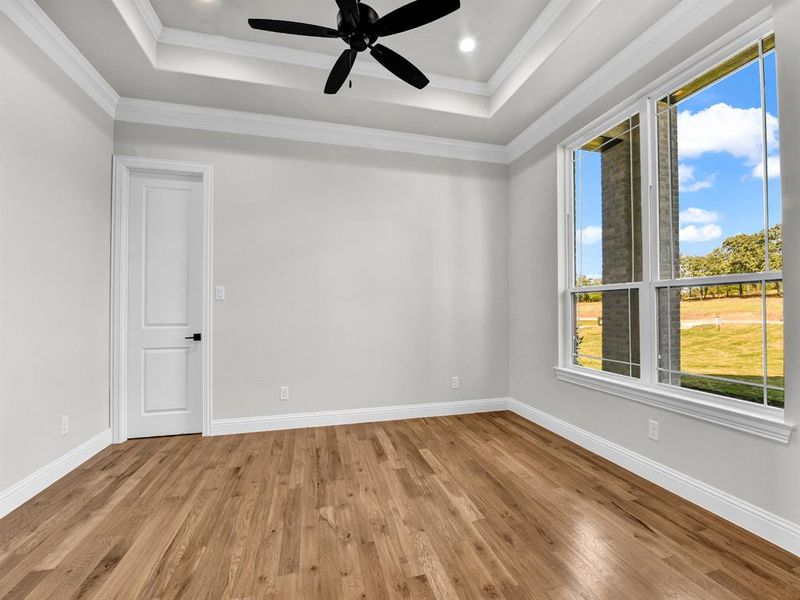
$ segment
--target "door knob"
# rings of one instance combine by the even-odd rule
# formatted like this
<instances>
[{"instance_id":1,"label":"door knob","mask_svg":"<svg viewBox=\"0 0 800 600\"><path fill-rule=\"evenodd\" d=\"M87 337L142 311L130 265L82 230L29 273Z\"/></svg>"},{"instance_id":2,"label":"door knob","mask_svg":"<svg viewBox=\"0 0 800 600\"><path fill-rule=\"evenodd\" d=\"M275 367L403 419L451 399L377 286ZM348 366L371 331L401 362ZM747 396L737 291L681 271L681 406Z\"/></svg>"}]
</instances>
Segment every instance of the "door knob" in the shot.
<instances>
[{"instance_id":1,"label":"door knob","mask_svg":"<svg viewBox=\"0 0 800 600\"><path fill-rule=\"evenodd\" d=\"M201 341L201 333L194 333L194 334L190 336L186 336L185 339L190 340L197 341Z\"/></svg>"}]
</instances>

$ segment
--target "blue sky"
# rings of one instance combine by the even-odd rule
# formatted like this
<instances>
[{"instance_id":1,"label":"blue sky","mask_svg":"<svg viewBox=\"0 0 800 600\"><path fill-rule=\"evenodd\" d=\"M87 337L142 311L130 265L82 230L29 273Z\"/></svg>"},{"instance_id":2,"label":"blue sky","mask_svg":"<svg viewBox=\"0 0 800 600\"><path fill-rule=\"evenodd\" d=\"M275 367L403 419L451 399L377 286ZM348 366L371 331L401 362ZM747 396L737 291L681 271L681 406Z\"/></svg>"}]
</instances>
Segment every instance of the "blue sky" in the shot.
<instances>
[{"instance_id":1,"label":"blue sky","mask_svg":"<svg viewBox=\"0 0 800 600\"><path fill-rule=\"evenodd\" d=\"M698 255L707 254L731 234L759 232L763 227L763 170L761 132L761 105L758 62L754 62L679 104L678 110L681 231L680 236L680 253ZM577 252L576 272L598 277L602 271L600 177L600 152L580 152L580 168L579 206L576 211L576 228L582 231L583 243ZM774 52L765 57L765 67L768 155L767 169L769 197L770 226L780 222L780 194L775 59ZM581 234L578 230L576 237L580 245Z\"/></svg>"}]
</instances>

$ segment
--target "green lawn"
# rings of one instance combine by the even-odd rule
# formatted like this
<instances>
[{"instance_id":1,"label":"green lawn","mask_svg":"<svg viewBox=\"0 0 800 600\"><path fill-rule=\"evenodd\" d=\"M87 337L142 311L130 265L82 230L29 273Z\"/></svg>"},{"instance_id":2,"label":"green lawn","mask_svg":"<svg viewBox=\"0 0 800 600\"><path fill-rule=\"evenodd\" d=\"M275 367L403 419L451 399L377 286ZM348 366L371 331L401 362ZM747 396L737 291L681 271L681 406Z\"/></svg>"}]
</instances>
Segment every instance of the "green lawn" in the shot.
<instances>
[{"instance_id":1,"label":"green lawn","mask_svg":"<svg viewBox=\"0 0 800 600\"><path fill-rule=\"evenodd\" d=\"M738 324L723 324L719 329L714 325L702 325L681 331L681 370L688 372L737 378L761 377L763 373L762 360L762 329L760 325ZM769 324L767 328L767 375L772 385L783 387L783 326Z\"/></svg>"},{"instance_id":2,"label":"green lawn","mask_svg":"<svg viewBox=\"0 0 800 600\"><path fill-rule=\"evenodd\" d=\"M703 301L691 300L681 302L681 317L683 322L721 319L720 328L715 324L700 324L680 331L681 353L680 371L700 375L708 375L757 383L761 383L763 375L762 342L762 325L745 322L760 319L761 309L761 297L711 299ZM596 303L579 303L579 334L582 338L580 354L602 357L602 328L597 319L602 313L602 304ZM681 386L721 394L750 401L762 402L762 392L759 388L731 382L722 382L706 378L681 375ZM783 387L783 324L767 324L767 373L769 386ZM782 321L782 298L768 297L767 320ZM768 393L769 404L783 407L783 391L771 389ZM589 368L602 369L602 363L599 359L579 358L580 364Z\"/></svg>"},{"instance_id":3,"label":"green lawn","mask_svg":"<svg viewBox=\"0 0 800 600\"><path fill-rule=\"evenodd\" d=\"M722 324L718 331L716 325L704 325L681 331L681 371L758 383L762 382L763 373L761 344L762 329L760 325L734 324ZM759 402L763 401L761 389L750 386L681 375L681 386L723 394L746 400ZM767 378L769 386L784 387L783 364L783 325L769 324L767 328ZM769 395L770 403L783 406L783 392L771 391Z\"/></svg>"},{"instance_id":4,"label":"green lawn","mask_svg":"<svg viewBox=\"0 0 800 600\"><path fill-rule=\"evenodd\" d=\"M681 304L681 314L683 319L693 320L712 319L719 315L723 320L750 320L753 315L760 316L761 312L761 295L754 296L721 298L702 300L697 299L683 300ZM783 320L783 298L771 294L767 299L767 320Z\"/></svg>"},{"instance_id":5,"label":"green lawn","mask_svg":"<svg viewBox=\"0 0 800 600\"><path fill-rule=\"evenodd\" d=\"M734 398L763 404L763 392L761 388L731 382L712 380L707 378L685 375L681 375L680 380L681 387L723 395ZM784 390L768 389L768 405L782 408L784 405ZM738 379L760 383L761 377L738 377ZM783 385L783 378L780 378L780 385Z\"/></svg>"}]
</instances>

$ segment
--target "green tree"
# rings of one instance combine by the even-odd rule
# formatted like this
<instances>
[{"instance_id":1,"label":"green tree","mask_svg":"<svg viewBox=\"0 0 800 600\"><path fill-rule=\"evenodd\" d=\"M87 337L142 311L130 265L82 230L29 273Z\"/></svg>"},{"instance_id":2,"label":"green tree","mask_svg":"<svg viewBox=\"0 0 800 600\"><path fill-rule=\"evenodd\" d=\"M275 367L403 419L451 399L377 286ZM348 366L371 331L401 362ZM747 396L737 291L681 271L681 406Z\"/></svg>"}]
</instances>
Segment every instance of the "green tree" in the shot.
<instances>
[{"instance_id":1,"label":"green tree","mask_svg":"<svg viewBox=\"0 0 800 600\"><path fill-rule=\"evenodd\" d=\"M705 277L724 274L747 273L757 273L765 270L765 241L763 232L748 234L736 234L725 239L718 248L703 256L680 255L680 272L682 277ZM767 236L769 243L769 270L782 270L782 225L778 224L768 229ZM734 286L728 286L726 292L738 289L739 296L745 294L745 284ZM705 298L705 289L701 289L701 296ZM776 291L781 294L780 286L776 285Z\"/></svg>"},{"instance_id":2,"label":"green tree","mask_svg":"<svg viewBox=\"0 0 800 600\"><path fill-rule=\"evenodd\" d=\"M769 229L768 232L770 259L770 270L774 271L778 271L782 270L782 228L781 224L777 224Z\"/></svg>"},{"instance_id":3,"label":"green tree","mask_svg":"<svg viewBox=\"0 0 800 600\"><path fill-rule=\"evenodd\" d=\"M768 230L769 248L769 268L773 271L781 271L783 266L782 253L782 228L781 224L777 224ZM778 295L782 297L782 289L781 282L774 282L774 287Z\"/></svg>"},{"instance_id":4,"label":"green tree","mask_svg":"<svg viewBox=\"0 0 800 600\"><path fill-rule=\"evenodd\" d=\"M593 286L602 284L602 278L593 278L586 275L580 275L576 277L576 287L580 287ZM598 292L587 292L579 294L578 302L600 302L602 299L602 293Z\"/></svg>"}]
</instances>

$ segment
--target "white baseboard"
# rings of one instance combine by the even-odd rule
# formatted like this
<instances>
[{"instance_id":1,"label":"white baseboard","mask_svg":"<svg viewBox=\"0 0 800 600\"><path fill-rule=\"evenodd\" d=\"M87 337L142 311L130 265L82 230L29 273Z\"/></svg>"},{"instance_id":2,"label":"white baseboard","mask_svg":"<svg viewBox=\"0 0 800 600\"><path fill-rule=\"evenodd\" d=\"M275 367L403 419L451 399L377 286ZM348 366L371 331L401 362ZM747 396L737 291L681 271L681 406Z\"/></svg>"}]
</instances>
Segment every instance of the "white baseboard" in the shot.
<instances>
[{"instance_id":1,"label":"white baseboard","mask_svg":"<svg viewBox=\"0 0 800 600\"><path fill-rule=\"evenodd\" d=\"M106 429L71 450L8 488L0 492L0 519L18 507L111 444L112 437L110 429Z\"/></svg>"},{"instance_id":2,"label":"white baseboard","mask_svg":"<svg viewBox=\"0 0 800 600\"><path fill-rule=\"evenodd\" d=\"M508 399L509 410L650 481L703 508L800 557L800 525L790 521L678 471L625 448L515 399Z\"/></svg>"},{"instance_id":3,"label":"white baseboard","mask_svg":"<svg viewBox=\"0 0 800 600\"><path fill-rule=\"evenodd\" d=\"M415 404L358 409L312 412L254 417L211 420L211 435L221 435L289 429L361 423L453 415L507 410L509 398L484 399Z\"/></svg>"}]
</instances>

